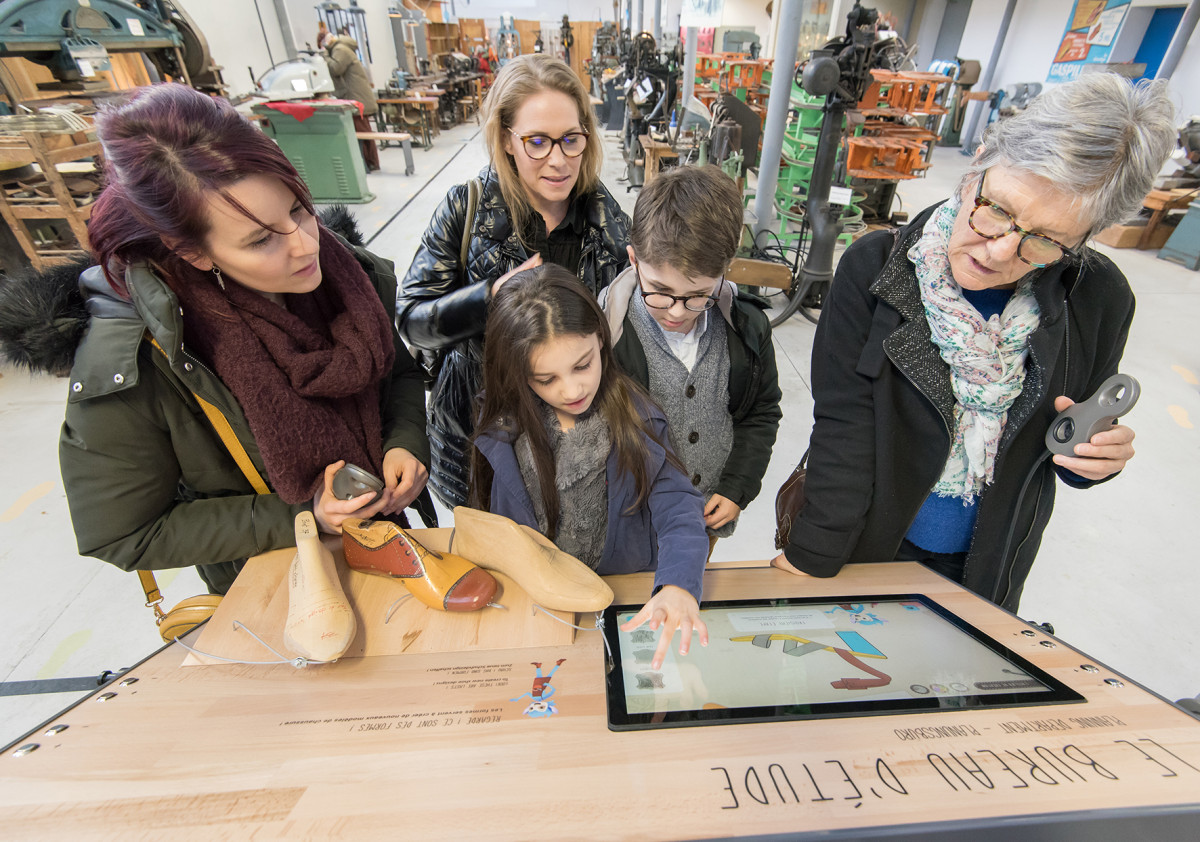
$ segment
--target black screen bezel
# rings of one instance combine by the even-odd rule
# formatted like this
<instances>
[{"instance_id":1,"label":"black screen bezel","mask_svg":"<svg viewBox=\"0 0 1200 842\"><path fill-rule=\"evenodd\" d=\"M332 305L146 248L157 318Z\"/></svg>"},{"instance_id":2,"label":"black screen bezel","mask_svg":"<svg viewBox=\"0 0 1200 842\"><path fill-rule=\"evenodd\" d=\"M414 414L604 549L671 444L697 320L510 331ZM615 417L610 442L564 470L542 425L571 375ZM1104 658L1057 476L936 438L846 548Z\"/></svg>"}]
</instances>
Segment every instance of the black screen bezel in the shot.
<instances>
[{"instance_id":1,"label":"black screen bezel","mask_svg":"<svg viewBox=\"0 0 1200 842\"><path fill-rule=\"evenodd\" d=\"M908 714L912 713L1086 703L1085 697L923 594L888 594L835 597L790 597L786 598L706 601L700 609L745 608L892 602L917 602L972 638L976 642L1050 688L1044 691L1014 691L1010 693L945 695L883 700L847 700L842 702L642 713L629 713L626 704L617 618L621 613L640 611L641 605L610 605L604 612L603 629L611 659L606 662L606 693L609 728L613 731L865 716Z\"/></svg>"}]
</instances>

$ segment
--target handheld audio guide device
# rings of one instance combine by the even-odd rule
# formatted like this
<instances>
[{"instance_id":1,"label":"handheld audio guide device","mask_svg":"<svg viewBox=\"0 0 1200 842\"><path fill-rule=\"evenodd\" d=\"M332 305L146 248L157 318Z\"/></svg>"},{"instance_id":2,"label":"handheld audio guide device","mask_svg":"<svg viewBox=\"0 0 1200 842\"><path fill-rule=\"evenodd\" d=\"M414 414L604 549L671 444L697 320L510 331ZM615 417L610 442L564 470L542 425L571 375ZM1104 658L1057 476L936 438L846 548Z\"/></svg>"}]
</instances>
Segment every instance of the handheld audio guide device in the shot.
<instances>
[{"instance_id":1,"label":"handheld audio guide device","mask_svg":"<svg viewBox=\"0 0 1200 842\"><path fill-rule=\"evenodd\" d=\"M348 462L335 473L332 483L332 491L335 497L342 500L350 500L368 492L375 492L375 496L367 505L377 500L385 486L383 482L368 471Z\"/></svg>"},{"instance_id":2,"label":"handheld audio guide device","mask_svg":"<svg viewBox=\"0 0 1200 842\"><path fill-rule=\"evenodd\" d=\"M1140 395L1140 383L1132 376L1118 373L1107 379L1091 397L1068 408L1057 416L1046 433L1045 442L1051 453L1073 457L1075 445L1089 442L1094 435L1112 427L1118 418L1124 415L1134 407Z\"/></svg>"}]
</instances>

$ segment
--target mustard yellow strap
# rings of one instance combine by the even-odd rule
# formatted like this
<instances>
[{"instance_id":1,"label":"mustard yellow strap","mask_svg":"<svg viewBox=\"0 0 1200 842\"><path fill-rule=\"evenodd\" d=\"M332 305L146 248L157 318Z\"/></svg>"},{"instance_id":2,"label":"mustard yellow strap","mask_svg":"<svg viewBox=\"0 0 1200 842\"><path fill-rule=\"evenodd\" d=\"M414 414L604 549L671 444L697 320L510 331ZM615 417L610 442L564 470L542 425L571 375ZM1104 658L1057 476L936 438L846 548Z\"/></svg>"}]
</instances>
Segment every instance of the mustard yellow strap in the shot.
<instances>
[{"instance_id":1,"label":"mustard yellow strap","mask_svg":"<svg viewBox=\"0 0 1200 842\"><path fill-rule=\"evenodd\" d=\"M259 494L270 494L270 490L255 468L248 454L237 438L230 424L219 409L193 392L194 396L208 419L241 470L254 489Z\"/></svg>"},{"instance_id":2,"label":"mustard yellow strap","mask_svg":"<svg viewBox=\"0 0 1200 842\"><path fill-rule=\"evenodd\" d=\"M166 616L161 607L163 597L155 579L153 572L148 570L137 570L136 572L146 597L146 606L151 608L154 612L158 623Z\"/></svg>"},{"instance_id":3,"label":"mustard yellow strap","mask_svg":"<svg viewBox=\"0 0 1200 842\"><path fill-rule=\"evenodd\" d=\"M229 422L217 407L202 398L193 391L194 396L210 423L244 475L258 495L271 493L269 488L256 469L247 452L238 439ZM180 614L189 616L188 622L181 626L172 625L169 621L167 627L163 627L163 639L169 642L175 634L181 634L210 616L217 602L204 600L219 600L220 596L210 597L206 595L186 600L175 608L183 606L186 610ZM137 574L146 598L146 605L153 609L158 624L162 627L168 616L161 608L163 597L151 570L136 570ZM147 339L169 360L167 353L155 339L147 333ZM204 601L202 606L191 605L193 600ZM171 614L178 617L178 622L182 623L184 618L174 614L173 608ZM189 617L198 613L204 616Z\"/></svg>"},{"instance_id":4,"label":"mustard yellow strap","mask_svg":"<svg viewBox=\"0 0 1200 842\"><path fill-rule=\"evenodd\" d=\"M218 408L201 397L193 391L192 393L211 424L244 475L258 494L269 494L270 490L255 468L251 459L234 432L231 425ZM164 356L168 356L166 352L153 336L148 339Z\"/></svg>"}]
</instances>

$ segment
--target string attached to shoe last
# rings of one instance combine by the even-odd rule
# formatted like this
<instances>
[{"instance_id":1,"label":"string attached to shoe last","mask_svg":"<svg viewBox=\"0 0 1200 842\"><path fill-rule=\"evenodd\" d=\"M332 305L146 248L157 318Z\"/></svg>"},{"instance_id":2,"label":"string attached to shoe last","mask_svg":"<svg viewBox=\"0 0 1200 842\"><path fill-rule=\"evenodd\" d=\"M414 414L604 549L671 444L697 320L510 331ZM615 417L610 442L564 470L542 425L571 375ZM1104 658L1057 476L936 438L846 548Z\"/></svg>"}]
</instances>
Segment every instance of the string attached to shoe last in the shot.
<instances>
[{"instance_id":1,"label":"string attached to shoe last","mask_svg":"<svg viewBox=\"0 0 1200 842\"><path fill-rule=\"evenodd\" d=\"M310 665L320 665L334 662L328 661L313 660L302 656L290 659L272 647L240 621L233 621L234 630L244 630L254 638L257 642L280 658L276 661L249 661L234 659L203 652L189 645L176 636L174 641L190 652L205 657L229 663L249 665L278 665L289 664L298 669L302 669Z\"/></svg>"},{"instance_id":2,"label":"string attached to shoe last","mask_svg":"<svg viewBox=\"0 0 1200 842\"><path fill-rule=\"evenodd\" d=\"M601 612L595 612L594 615L595 620L594 625L589 627L575 624L562 619L550 611L535 603L532 606L531 614L541 611L552 619L578 630L585 631L603 631L603 616ZM609 657L611 660L612 655L607 636L601 635L602 639Z\"/></svg>"}]
</instances>

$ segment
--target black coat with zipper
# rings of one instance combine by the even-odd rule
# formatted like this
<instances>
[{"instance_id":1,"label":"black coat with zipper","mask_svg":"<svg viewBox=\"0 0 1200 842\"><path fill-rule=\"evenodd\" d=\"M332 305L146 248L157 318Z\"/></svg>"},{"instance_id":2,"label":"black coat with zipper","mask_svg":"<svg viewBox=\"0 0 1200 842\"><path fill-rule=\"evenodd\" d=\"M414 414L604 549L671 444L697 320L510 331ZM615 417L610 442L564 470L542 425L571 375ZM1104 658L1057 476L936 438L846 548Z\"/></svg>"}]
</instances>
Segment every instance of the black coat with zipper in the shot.
<instances>
[{"instance_id":1,"label":"black coat with zipper","mask_svg":"<svg viewBox=\"0 0 1200 842\"><path fill-rule=\"evenodd\" d=\"M733 444L714 491L743 509L758 496L771 456L782 416L780 387L771 330L762 299L739 291L731 282L723 281L720 289L718 305L708 312L711 316L724 318L728 328L726 332L730 366L728 411L733 423ZM615 358L626 373L646 390L651 390L646 354L628 314L631 298L638 288L635 272L631 268L621 275L602 295L601 302L609 319Z\"/></svg>"},{"instance_id":2,"label":"black coat with zipper","mask_svg":"<svg viewBox=\"0 0 1200 842\"><path fill-rule=\"evenodd\" d=\"M930 490L942 474L950 449L954 402L949 369L931 339L912 262L906 256L934 209L928 208L894 238L885 231L869 235L850 246L840 262L815 335L811 379L815 403L805 507L791 531L786 558L800 570L821 577L835 576L846 562L891 562ZM1014 612L1053 508L1056 469L1044 444L1045 434L1056 414L1052 403L1059 394L1083 401L1118 369L1134 311L1134 297L1124 276L1109 259L1089 249L1086 264L1057 264L1037 271L1035 294L1041 309L1040 325L1030 337L1024 388L1010 410L996 457L994 480L978 497L978 515L964 570L964 586ZM1064 480L1073 486L1092 485L1062 471Z\"/></svg>"},{"instance_id":3,"label":"black coat with zipper","mask_svg":"<svg viewBox=\"0 0 1200 842\"><path fill-rule=\"evenodd\" d=\"M452 187L434 214L400 288L396 323L405 341L414 348L443 354L429 398L428 429L431 444L430 487L447 505L466 502L468 440L473 431L473 402L482 385L482 350L491 284L531 256L515 232L494 171L489 167L480 172L482 187L471 232L465 273L459 266L468 206L468 184ZM596 295L628 265L629 219L602 184L584 199L586 221L577 276Z\"/></svg>"}]
</instances>

